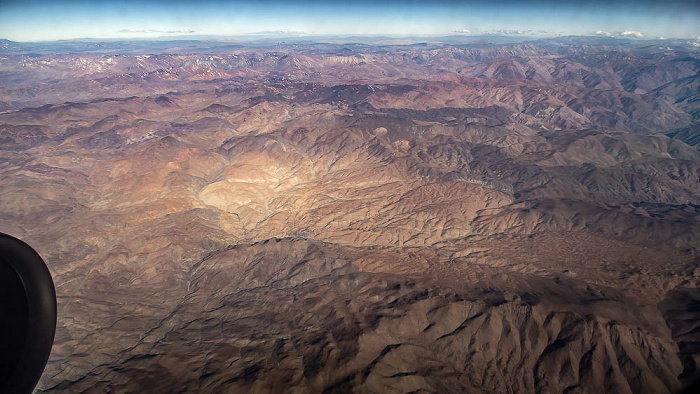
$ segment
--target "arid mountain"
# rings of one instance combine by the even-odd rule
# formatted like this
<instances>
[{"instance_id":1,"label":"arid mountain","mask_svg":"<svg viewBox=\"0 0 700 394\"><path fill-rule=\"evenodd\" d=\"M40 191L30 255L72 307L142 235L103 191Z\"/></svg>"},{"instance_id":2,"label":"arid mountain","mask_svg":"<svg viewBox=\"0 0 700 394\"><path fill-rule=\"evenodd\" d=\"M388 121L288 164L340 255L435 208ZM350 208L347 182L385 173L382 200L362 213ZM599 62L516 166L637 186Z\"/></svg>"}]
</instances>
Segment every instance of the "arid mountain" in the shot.
<instances>
[{"instance_id":1,"label":"arid mountain","mask_svg":"<svg viewBox=\"0 0 700 394\"><path fill-rule=\"evenodd\" d=\"M700 155L698 150L700 50L689 43L571 38L499 45L485 43L404 45L296 43L292 44L197 42L78 44L3 44L0 58L0 229L33 245L47 261L56 283L59 311L55 346L38 390L47 393L157 392L357 393L653 393L678 392L697 377L700 360Z\"/></svg>"}]
</instances>

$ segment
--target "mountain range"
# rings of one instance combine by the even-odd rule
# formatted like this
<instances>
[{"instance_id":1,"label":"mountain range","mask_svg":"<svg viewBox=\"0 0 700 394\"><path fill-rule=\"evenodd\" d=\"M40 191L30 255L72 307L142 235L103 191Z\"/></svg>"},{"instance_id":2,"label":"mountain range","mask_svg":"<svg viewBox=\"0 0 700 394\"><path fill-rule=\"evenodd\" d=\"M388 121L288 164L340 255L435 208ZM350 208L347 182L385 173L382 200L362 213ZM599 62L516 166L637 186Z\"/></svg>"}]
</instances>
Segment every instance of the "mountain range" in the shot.
<instances>
[{"instance_id":1,"label":"mountain range","mask_svg":"<svg viewBox=\"0 0 700 394\"><path fill-rule=\"evenodd\" d=\"M299 38L300 42L183 41L15 43L3 40L0 50L0 230L25 240L44 257L55 280L59 314L54 349L37 392L463 393L677 393L697 379L700 354L700 48L686 41L568 37L518 42L335 43Z\"/></svg>"}]
</instances>

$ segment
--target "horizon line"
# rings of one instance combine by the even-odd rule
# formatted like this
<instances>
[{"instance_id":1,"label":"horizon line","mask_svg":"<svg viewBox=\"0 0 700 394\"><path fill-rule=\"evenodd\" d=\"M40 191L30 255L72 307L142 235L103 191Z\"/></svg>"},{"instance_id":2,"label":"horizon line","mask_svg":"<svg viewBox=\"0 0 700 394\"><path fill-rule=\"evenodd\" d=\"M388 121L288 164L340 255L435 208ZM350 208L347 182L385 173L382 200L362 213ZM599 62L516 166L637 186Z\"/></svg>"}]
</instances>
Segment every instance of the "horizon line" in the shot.
<instances>
[{"instance_id":1,"label":"horizon line","mask_svg":"<svg viewBox=\"0 0 700 394\"><path fill-rule=\"evenodd\" d=\"M342 38L362 37L373 38L455 38L459 37L467 39L472 38L495 37L502 38L543 39L574 38L593 38L613 40L654 41L691 40L700 41L700 37L639 37L631 36L591 34L518 34L490 33L460 33L456 32L446 33L419 33L415 34L407 33L309 33L297 32L287 33L265 32L248 33L227 35L207 34L198 34L162 35L147 37L82 37L51 40L16 40L0 37L2 41L22 44L88 41L118 41L125 42L134 41L165 40L180 41L208 39L214 41L232 39L238 39L242 41L259 41L274 38L282 39L289 38L325 38L329 37Z\"/></svg>"}]
</instances>

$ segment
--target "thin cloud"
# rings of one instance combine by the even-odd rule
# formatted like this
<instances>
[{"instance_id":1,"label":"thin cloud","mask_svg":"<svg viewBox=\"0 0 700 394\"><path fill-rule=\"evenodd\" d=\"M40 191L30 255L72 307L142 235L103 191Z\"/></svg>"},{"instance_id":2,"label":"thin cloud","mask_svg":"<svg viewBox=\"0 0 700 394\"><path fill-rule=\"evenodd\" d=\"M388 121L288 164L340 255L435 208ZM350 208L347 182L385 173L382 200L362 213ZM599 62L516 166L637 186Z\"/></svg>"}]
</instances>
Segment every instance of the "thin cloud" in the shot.
<instances>
[{"instance_id":1,"label":"thin cloud","mask_svg":"<svg viewBox=\"0 0 700 394\"><path fill-rule=\"evenodd\" d=\"M506 29L502 29L500 30L496 30L497 35L498 34L507 35L523 35L532 34L532 30L524 30Z\"/></svg>"},{"instance_id":2,"label":"thin cloud","mask_svg":"<svg viewBox=\"0 0 700 394\"><path fill-rule=\"evenodd\" d=\"M467 29L462 29L458 30L453 30L452 32L454 33L467 34L471 33L471 31Z\"/></svg>"},{"instance_id":3,"label":"thin cloud","mask_svg":"<svg viewBox=\"0 0 700 394\"><path fill-rule=\"evenodd\" d=\"M544 30L535 30L529 29L525 30L513 29L501 29L495 30L485 34L494 35L507 35L520 36L518 35L534 36L551 35L556 33Z\"/></svg>"},{"instance_id":4,"label":"thin cloud","mask_svg":"<svg viewBox=\"0 0 700 394\"><path fill-rule=\"evenodd\" d=\"M117 31L120 33L156 33L161 32L161 31L146 29L124 29Z\"/></svg>"},{"instance_id":5,"label":"thin cloud","mask_svg":"<svg viewBox=\"0 0 700 394\"><path fill-rule=\"evenodd\" d=\"M627 30L620 33L621 36L626 37L635 37L640 38L644 37L644 34L642 32L638 31L635 31Z\"/></svg>"},{"instance_id":6,"label":"thin cloud","mask_svg":"<svg viewBox=\"0 0 700 394\"><path fill-rule=\"evenodd\" d=\"M602 30L595 31L595 35L606 37L625 38L644 38L645 34L639 31L627 30L620 32L610 32Z\"/></svg>"},{"instance_id":7,"label":"thin cloud","mask_svg":"<svg viewBox=\"0 0 700 394\"><path fill-rule=\"evenodd\" d=\"M135 34L133 33L144 34L191 34L196 31L191 29L171 30L167 30L145 29L123 29L118 31L120 33Z\"/></svg>"},{"instance_id":8,"label":"thin cloud","mask_svg":"<svg viewBox=\"0 0 700 394\"><path fill-rule=\"evenodd\" d=\"M307 34L306 32L302 31L280 30L275 30L273 31L264 31L248 33L250 35L303 35Z\"/></svg>"}]
</instances>

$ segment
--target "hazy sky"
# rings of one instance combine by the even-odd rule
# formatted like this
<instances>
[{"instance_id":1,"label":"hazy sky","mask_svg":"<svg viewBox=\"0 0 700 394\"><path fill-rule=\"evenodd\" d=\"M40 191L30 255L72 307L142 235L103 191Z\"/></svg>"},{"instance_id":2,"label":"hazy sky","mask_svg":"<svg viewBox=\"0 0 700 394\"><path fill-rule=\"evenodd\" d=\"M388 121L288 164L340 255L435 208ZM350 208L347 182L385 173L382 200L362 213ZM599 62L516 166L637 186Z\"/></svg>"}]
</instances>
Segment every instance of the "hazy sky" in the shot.
<instances>
[{"instance_id":1,"label":"hazy sky","mask_svg":"<svg viewBox=\"0 0 700 394\"><path fill-rule=\"evenodd\" d=\"M603 34L652 37L700 37L700 1L687 0L655 1L552 1L546 0L524 1L389 1L385 0L359 1L323 1L317 0L295 1L231 1L129 0L109 2L96 0L35 1L0 0L0 37L18 41L34 41L79 38L124 38L187 35L242 35L260 32L281 30L311 34L458 34L476 34L505 33L511 34L576 35Z\"/></svg>"}]
</instances>

